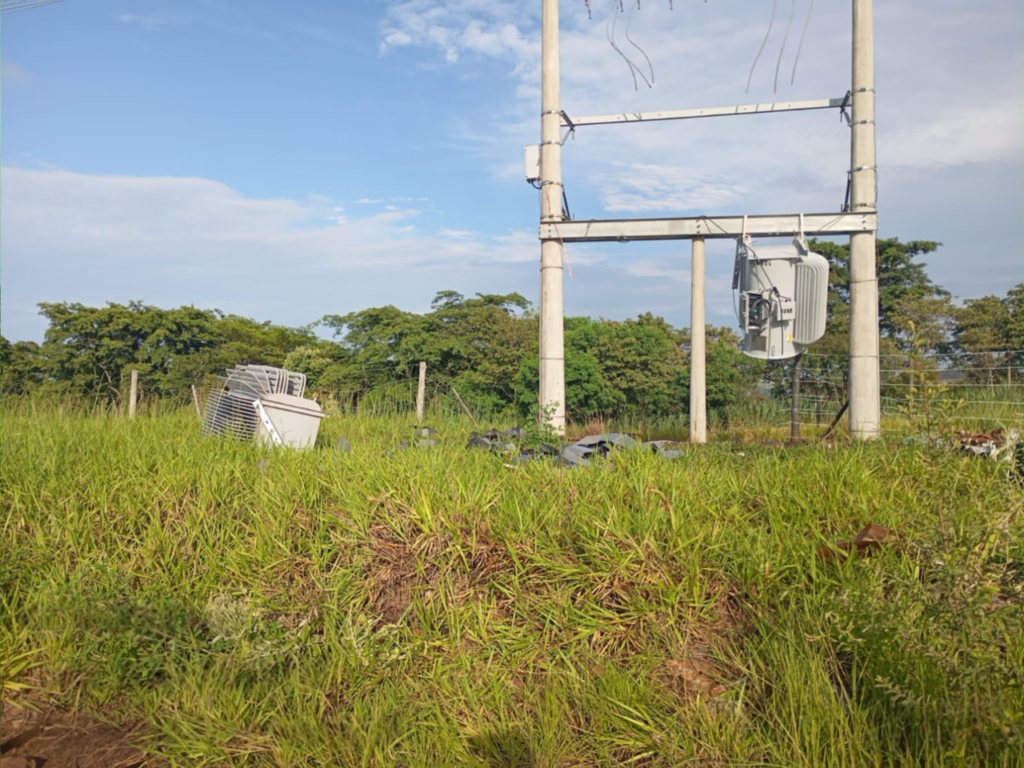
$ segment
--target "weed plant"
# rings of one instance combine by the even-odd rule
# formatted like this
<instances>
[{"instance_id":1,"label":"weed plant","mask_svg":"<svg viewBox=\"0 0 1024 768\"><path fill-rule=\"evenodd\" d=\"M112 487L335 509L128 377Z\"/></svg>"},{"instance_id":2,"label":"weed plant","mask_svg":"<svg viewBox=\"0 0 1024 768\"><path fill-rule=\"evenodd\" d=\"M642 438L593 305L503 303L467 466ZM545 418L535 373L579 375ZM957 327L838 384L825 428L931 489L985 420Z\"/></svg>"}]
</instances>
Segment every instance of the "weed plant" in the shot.
<instances>
[{"instance_id":1,"label":"weed plant","mask_svg":"<svg viewBox=\"0 0 1024 768\"><path fill-rule=\"evenodd\" d=\"M4 697L40 697L124 721L145 721L148 750L173 765L317 766L862 765L1020 765L1024 747L1024 534L1021 490L1000 465L916 444L839 445L834 449L703 446L672 462L639 450L571 471L543 461L513 467L505 457L465 449L469 421L445 420L437 447L396 450L412 434L410 417L334 416L323 423L319 448L299 453L200 437L194 410L136 419L54 409L6 410L3 418L0 659ZM900 534L867 557L823 561L817 548L852 536L870 522ZM342 433L355 448L346 454L334 449Z\"/></svg>"}]
</instances>

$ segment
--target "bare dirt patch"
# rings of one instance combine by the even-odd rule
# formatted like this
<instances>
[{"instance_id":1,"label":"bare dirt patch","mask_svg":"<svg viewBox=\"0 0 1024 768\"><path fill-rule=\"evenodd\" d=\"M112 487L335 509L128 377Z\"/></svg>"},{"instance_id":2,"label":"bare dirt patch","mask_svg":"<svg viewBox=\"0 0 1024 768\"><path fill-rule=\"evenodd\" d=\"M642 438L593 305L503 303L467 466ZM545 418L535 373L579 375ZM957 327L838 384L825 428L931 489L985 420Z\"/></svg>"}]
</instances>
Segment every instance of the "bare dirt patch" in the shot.
<instances>
[{"instance_id":1,"label":"bare dirt patch","mask_svg":"<svg viewBox=\"0 0 1024 768\"><path fill-rule=\"evenodd\" d=\"M143 732L141 724L122 726L110 724L84 714L65 711L36 702L26 707L27 702L8 700L3 702L0 712L0 768L137 768L160 765L159 760L145 754L140 747Z\"/></svg>"}]
</instances>

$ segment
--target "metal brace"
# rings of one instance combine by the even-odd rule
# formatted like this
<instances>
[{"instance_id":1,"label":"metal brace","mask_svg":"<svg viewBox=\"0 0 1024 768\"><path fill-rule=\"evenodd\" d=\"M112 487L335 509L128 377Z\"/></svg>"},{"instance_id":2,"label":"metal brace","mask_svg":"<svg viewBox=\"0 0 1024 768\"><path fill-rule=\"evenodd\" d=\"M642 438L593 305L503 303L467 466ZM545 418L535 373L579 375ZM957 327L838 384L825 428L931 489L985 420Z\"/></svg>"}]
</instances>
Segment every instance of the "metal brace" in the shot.
<instances>
[{"instance_id":1,"label":"metal brace","mask_svg":"<svg viewBox=\"0 0 1024 768\"><path fill-rule=\"evenodd\" d=\"M284 442L267 413L261 401L257 399L253 404L256 411L261 420L263 426L267 431L270 436L272 441L275 445L282 446Z\"/></svg>"},{"instance_id":2,"label":"metal brace","mask_svg":"<svg viewBox=\"0 0 1024 768\"><path fill-rule=\"evenodd\" d=\"M851 116L846 111L847 107L850 106L852 93L851 91L847 91L842 102L839 106L840 114L840 122L845 118L848 127L851 123Z\"/></svg>"}]
</instances>

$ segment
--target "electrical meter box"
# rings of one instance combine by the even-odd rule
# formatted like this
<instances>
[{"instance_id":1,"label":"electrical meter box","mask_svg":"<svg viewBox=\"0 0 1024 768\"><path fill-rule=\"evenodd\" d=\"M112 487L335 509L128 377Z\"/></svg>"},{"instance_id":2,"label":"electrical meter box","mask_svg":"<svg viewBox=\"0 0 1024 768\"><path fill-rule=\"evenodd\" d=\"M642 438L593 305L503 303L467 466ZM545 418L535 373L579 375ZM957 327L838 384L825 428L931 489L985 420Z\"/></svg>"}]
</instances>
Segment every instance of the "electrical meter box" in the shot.
<instances>
[{"instance_id":1,"label":"electrical meter box","mask_svg":"<svg viewBox=\"0 0 1024 768\"><path fill-rule=\"evenodd\" d=\"M738 309L740 329L744 333L740 349L749 356L770 360L788 359L802 353L805 347L821 338L825 332L829 264L823 256L809 251L805 242L799 239L788 245L755 246L747 238L738 244L734 273L733 288L739 292Z\"/></svg>"},{"instance_id":2,"label":"electrical meter box","mask_svg":"<svg viewBox=\"0 0 1024 768\"><path fill-rule=\"evenodd\" d=\"M541 176L540 171L540 145L527 145L524 147L525 153L525 170L526 180L531 183L540 180Z\"/></svg>"}]
</instances>

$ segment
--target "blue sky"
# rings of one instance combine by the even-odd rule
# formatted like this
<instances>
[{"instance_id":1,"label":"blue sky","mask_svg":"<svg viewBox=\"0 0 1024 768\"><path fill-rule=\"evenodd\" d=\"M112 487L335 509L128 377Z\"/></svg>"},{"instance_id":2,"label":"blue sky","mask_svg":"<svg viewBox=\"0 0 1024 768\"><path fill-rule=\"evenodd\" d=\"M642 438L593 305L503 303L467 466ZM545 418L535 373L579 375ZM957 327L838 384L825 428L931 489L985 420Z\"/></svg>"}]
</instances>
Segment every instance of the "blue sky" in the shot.
<instances>
[{"instance_id":1,"label":"blue sky","mask_svg":"<svg viewBox=\"0 0 1024 768\"><path fill-rule=\"evenodd\" d=\"M538 295L537 193L522 180L522 145L539 141L539 1L523 4L499 0L294 2L191 0L68 0L1 18L0 281L3 334L10 339L41 339L45 324L35 307L40 301L121 302L137 299L165 307L193 304L290 325L311 323L323 315L388 304L424 312L437 290ZM965 3L892 0L875 8L881 236L940 240L944 247L927 259L931 277L961 298L1004 292L1024 277L1021 242L1024 231L1024 22L1017 0L989 0L983 13ZM563 104L570 116L842 96L849 82L849 3L815 3L793 85L789 78L809 0L797 0L792 28L786 37L790 3L782 3L747 93L746 80L771 18L772 2L645 0L629 31L653 61L655 87L635 90L628 67L607 42L608 4L563 0ZM794 114L581 129L563 152L568 198L577 219L835 210L843 200L849 134L833 110ZM650 310L683 327L689 317L689 244L683 243L578 245L568 248L567 313L622 319ZM708 321L732 325L731 245L709 245ZM615 28L621 43L629 7Z\"/></svg>"}]
</instances>

